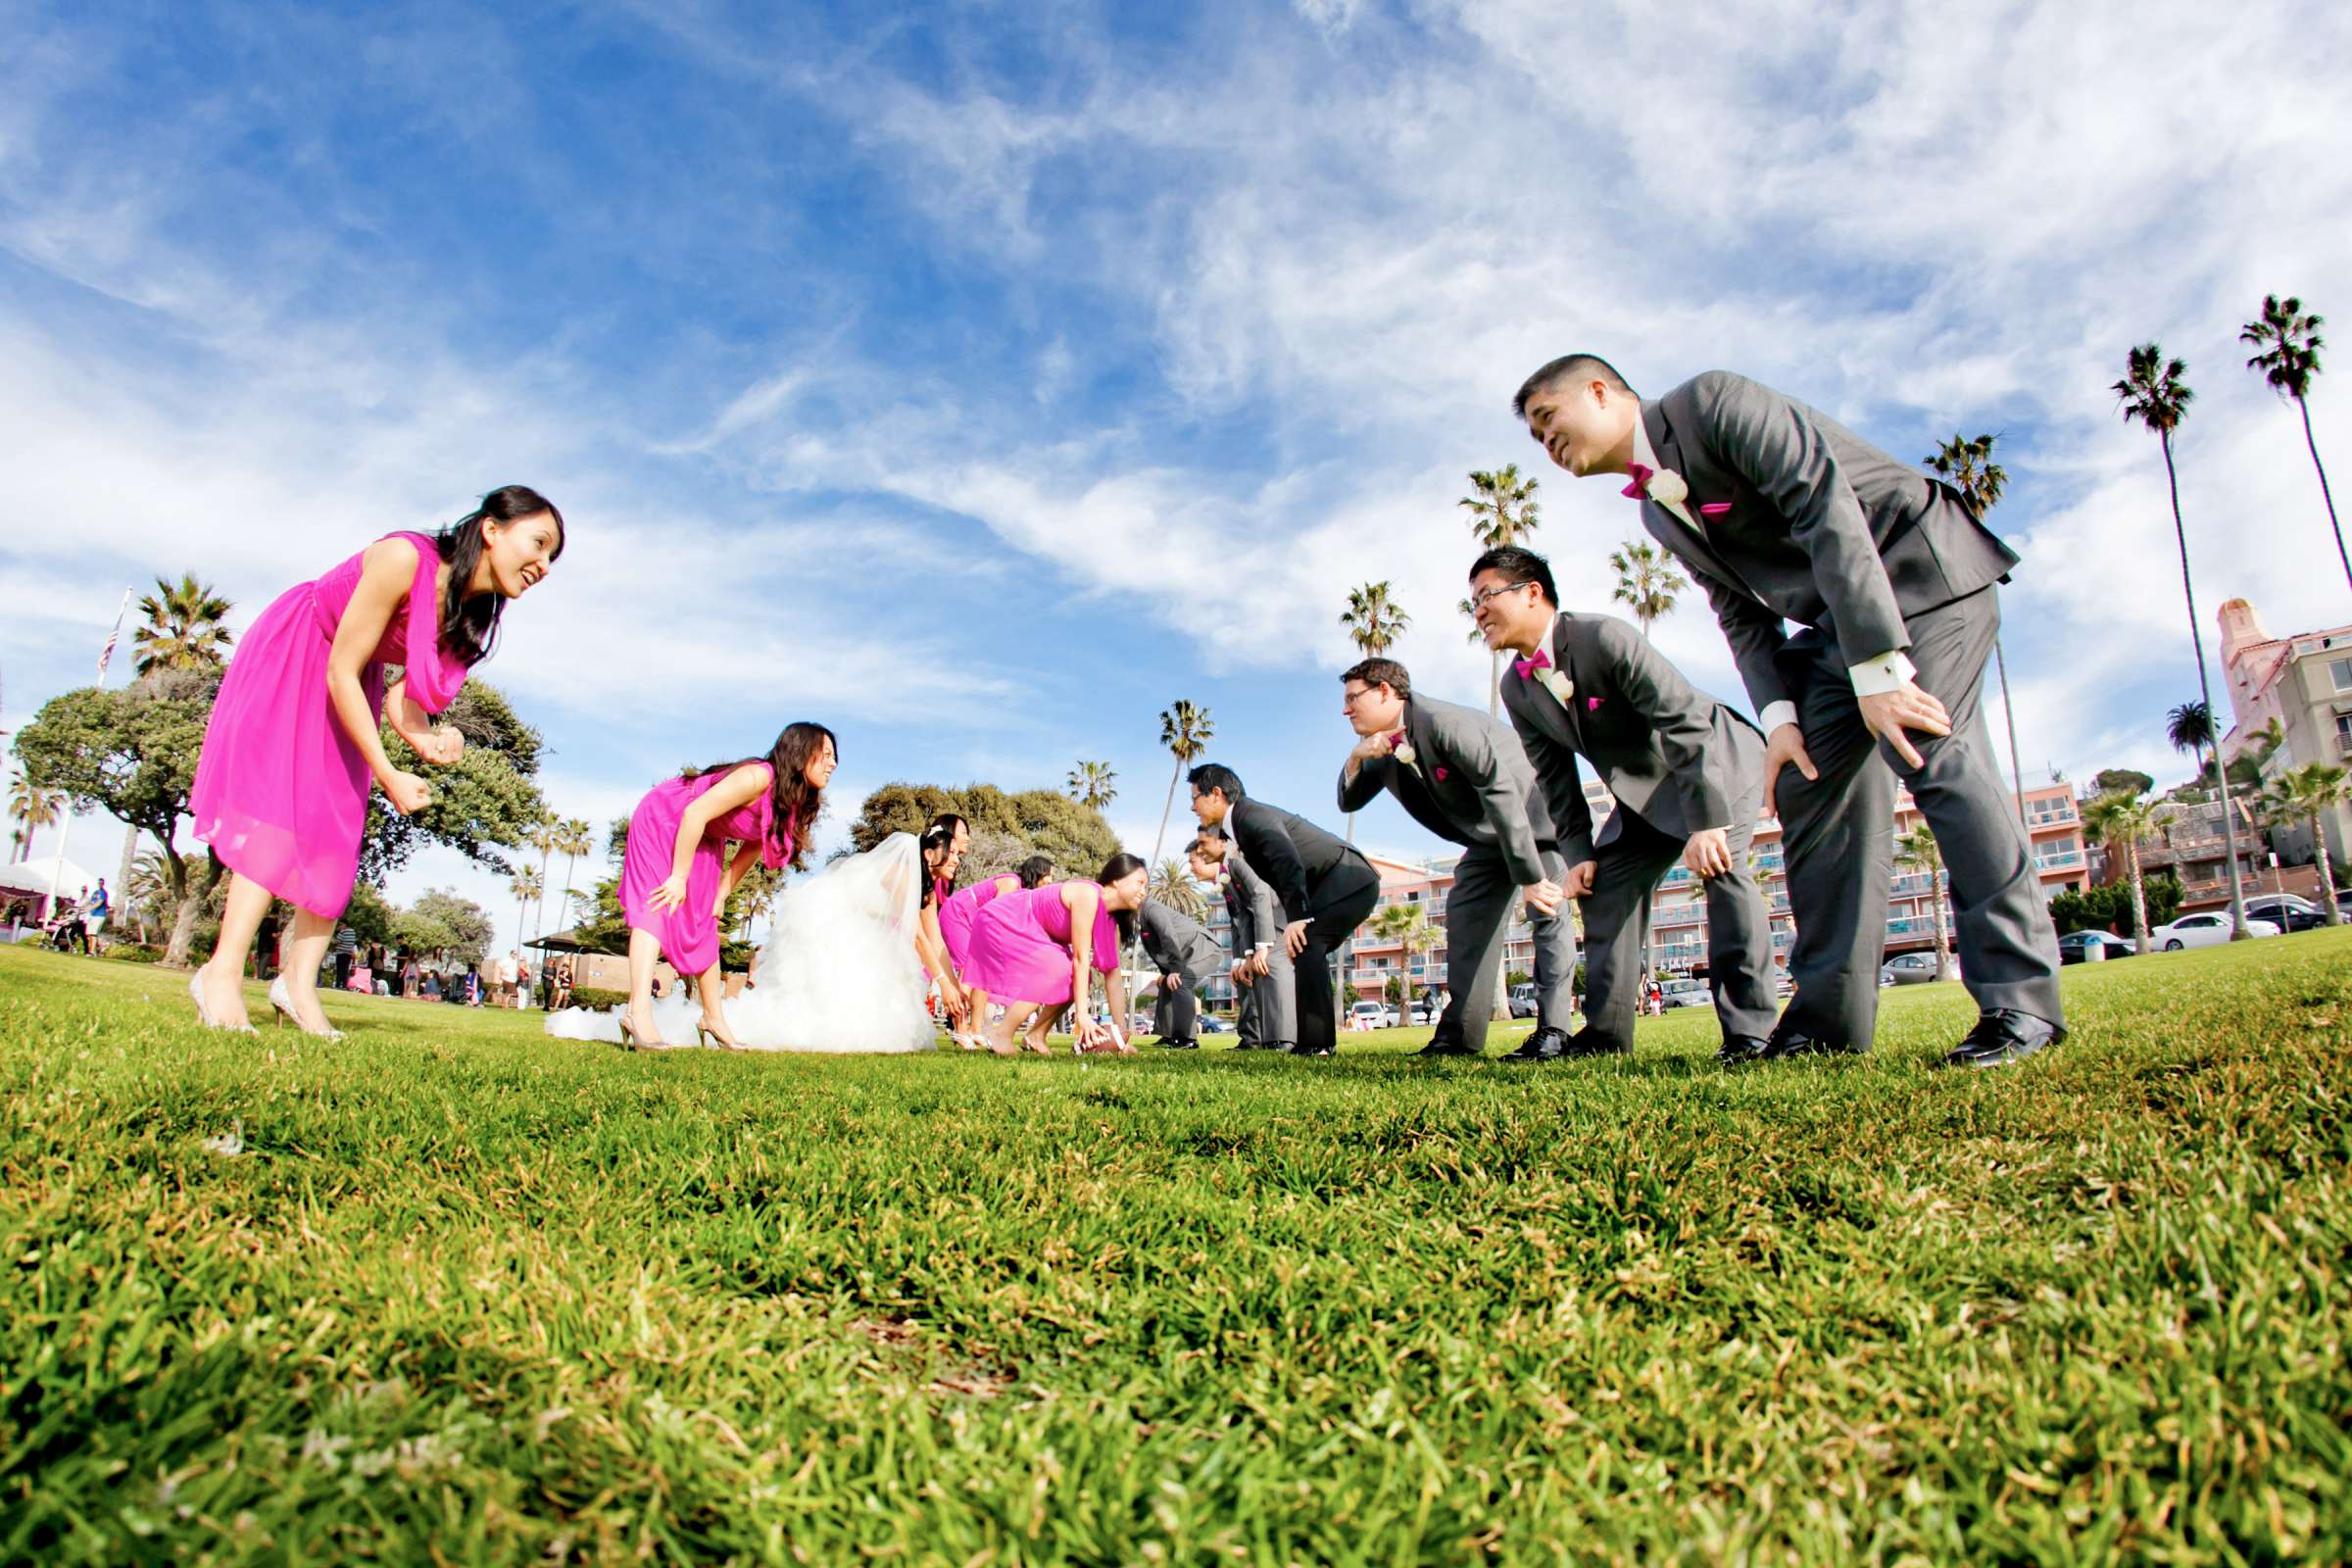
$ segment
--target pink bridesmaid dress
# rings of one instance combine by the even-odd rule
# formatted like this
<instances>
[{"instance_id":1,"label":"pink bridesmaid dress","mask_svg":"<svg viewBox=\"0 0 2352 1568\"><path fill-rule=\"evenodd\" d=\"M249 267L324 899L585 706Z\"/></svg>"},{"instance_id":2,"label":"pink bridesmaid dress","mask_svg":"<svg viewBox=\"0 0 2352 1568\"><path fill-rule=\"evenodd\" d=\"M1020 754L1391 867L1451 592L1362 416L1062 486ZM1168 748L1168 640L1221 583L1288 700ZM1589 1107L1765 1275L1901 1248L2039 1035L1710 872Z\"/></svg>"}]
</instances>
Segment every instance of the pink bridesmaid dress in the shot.
<instances>
[{"instance_id":1,"label":"pink bridesmaid dress","mask_svg":"<svg viewBox=\"0 0 2352 1568\"><path fill-rule=\"evenodd\" d=\"M211 712L191 796L194 831L235 873L318 917L339 918L353 892L371 781L368 764L337 717L327 683L328 656L336 628L362 575L365 554L352 557L318 579L289 589L263 612L238 644ZM403 666L406 693L427 713L438 713L453 700L466 677L466 664L440 647L436 576L441 561L433 537L398 532L417 548L416 577L363 671L363 685L370 712L381 713L387 664Z\"/></svg>"},{"instance_id":2,"label":"pink bridesmaid dress","mask_svg":"<svg viewBox=\"0 0 2352 1568\"><path fill-rule=\"evenodd\" d=\"M970 949L974 924L981 910L1000 897L1002 877L990 877L953 893L940 905L938 918L943 939L957 972L968 976L971 968Z\"/></svg>"},{"instance_id":3,"label":"pink bridesmaid dress","mask_svg":"<svg viewBox=\"0 0 2352 1568\"><path fill-rule=\"evenodd\" d=\"M1062 889L1075 883L1059 883L1004 894L981 907L974 922L969 947L974 983L985 989L996 1002L1058 1005L1072 1001L1074 941L1071 912L1062 901ZM1105 975L1118 967L1118 937L1111 913L1099 903L1093 929L1092 964Z\"/></svg>"},{"instance_id":4,"label":"pink bridesmaid dress","mask_svg":"<svg viewBox=\"0 0 2352 1568\"><path fill-rule=\"evenodd\" d=\"M793 836L789 826L779 835L773 824L772 770L761 764L769 782L753 801L710 822L694 850L684 906L665 911L654 908L651 899L672 872L677 838L687 808L734 771L730 767L691 778L675 777L659 784L633 808L625 847L619 896L628 926L654 933L672 967L683 975L702 975L717 962L720 945L714 905L723 870L724 846L730 842L759 844L765 866L780 869L789 859Z\"/></svg>"}]
</instances>

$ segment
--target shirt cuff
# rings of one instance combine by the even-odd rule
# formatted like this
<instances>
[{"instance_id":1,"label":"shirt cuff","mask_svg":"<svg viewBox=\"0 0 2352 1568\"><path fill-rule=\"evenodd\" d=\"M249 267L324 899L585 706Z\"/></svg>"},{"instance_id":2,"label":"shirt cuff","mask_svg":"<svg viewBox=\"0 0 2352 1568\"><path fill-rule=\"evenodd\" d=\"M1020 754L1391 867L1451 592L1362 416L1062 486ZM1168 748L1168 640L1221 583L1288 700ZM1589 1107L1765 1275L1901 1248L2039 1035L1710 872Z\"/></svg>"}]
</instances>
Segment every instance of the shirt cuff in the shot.
<instances>
[{"instance_id":1,"label":"shirt cuff","mask_svg":"<svg viewBox=\"0 0 2352 1568\"><path fill-rule=\"evenodd\" d=\"M1849 674L1856 696L1881 695L1896 691L1917 672L1915 666L1903 651L1894 650L1849 667Z\"/></svg>"},{"instance_id":2,"label":"shirt cuff","mask_svg":"<svg viewBox=\"0 0 2352 1568\"><path fill-rule=\"evenodd\" d=\"M1784 724L1795 724L1797 720L1797 710L1792 702L1783 700L1766 705L1759 715L1759 723L1767 737Z\"/></svg>"}]
</instances>

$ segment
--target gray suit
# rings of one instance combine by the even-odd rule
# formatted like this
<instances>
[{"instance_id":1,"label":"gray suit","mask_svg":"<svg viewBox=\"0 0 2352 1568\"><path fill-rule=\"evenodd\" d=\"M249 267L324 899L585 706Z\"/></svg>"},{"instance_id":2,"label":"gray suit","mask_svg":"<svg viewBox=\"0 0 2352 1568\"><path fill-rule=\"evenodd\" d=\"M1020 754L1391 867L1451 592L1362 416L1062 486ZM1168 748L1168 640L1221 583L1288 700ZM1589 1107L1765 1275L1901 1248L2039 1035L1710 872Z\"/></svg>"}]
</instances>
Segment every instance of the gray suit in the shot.
<instances>
[{"instance_id":1,"label":"gray suit","mask_svg":"<svg viewBox=\"0 0 2352 1568\"><path fill-rule=\"evenodd\" d=\"M1287 921L1306 923L1305 941L1294 963L1297 1035L1294 1045L1301 1052L1323 1055L1337 1049L1337 1029L1330 962L1332 953L1372 911L1379 894L1379 877L1359 850L1300 817L1250 796L1233 804L1225 824L1229 837L1270 886Z\"/></svg>"},{"instance_id":2,"label":"gray suit","mask_svg":"<svg viewBox=\"0 0 2352 1568\"><path fill-rule=\"evenodd\" d=\"M1191 1040L1197 1037L1198 1006L1195 989L1223 967L1222 950L1208 931L1196 920L1155 900L1147 900L1139 911L1140 940L1144 953L1164 978L1154 1007L1154 1033L1163 1040Z\"/></svg>"},{"instance_id":3,"label":"gray suit","mask_svg":"<svg viewBox=\"0 0 2352 1568\"><path fill-rule=\"evenodd\" d=\"M1409 765L1393 754L1363 762L1351 777L1343 765L1337 796L1343 811L1359 811L1385 788L1428 830L1462 847L1445 912L1449 999L1433 1038L1483 1050L1516 888L1561 877L1566 869L1545 795L1516 734L1481 711L1416 695L1405 704L1403 729L1416 756ZM1554 916L1532 915L1540 1026L1566 1028L1575 961L1573 929L1564 913Z\"/></svg>"},{"instance_id":4,"label":"gray suit","mask_svg":"<svg viewBox=\"0 0 2352 1568\"><path fill-rule=\"evenodd\" d=\"M2018 559L1944 486L1902 465L1806 406L1730 372L1708 371L1642 408L1643 425L1660 464L1687 480L1693 527L1655 503L1642 503L1644 527L1691 568L1707 592L1755 706L1791 702L1819 780L1788 767L1776 784L1796 931L1789 1025L1817 1037L1864 1047L1873 1035L1891 859L1892 772L1903 776L1940 845L1954 899L1964 981L1983 1009L2013 1008L2060 1024L2057 942L2023 832L1997 767L1979 703L1984 672L2000 620L1995 588ZM1907 651L1919 685L1942 701L1954 723L1950 737L1910 736L1925 764L1913 770L1864 726L1847 667L1892 650ZM1709 503L1729 511L1701 517Z\"/></svg>"},{"instance_id":5,"label":"gray suit","mask_svg":"<svg viewBox=\"0 0 2352 1568\"><path fill-rule=\"evenodd\" d=\"M1237 845L1229 839L1224 864L1227 874L1226 898L1234 931L1233 959L1238 960L1264 949L1269 973L1238 988L1240 1043L1245 1047L1275 1047L1295 1044L1298 1037L1294 965L1284 943L1280 906L1269 884L1250 867Z\"/></svg>"},{"instance_id":6,"label":"gray suit","mask_svg":"<svg viewBox=\"0 0 2352 1568\"><path fill-rule=\"evenodd\" d=\"M1516 663L1502 675L1502 701L1540 777L1568 862L1595 861L1593 886L1584 902L1588 1029L1630 1052L1652 890L1679 859L1690 833L1725 827L1734 870L1705 881L1710 979L1720 1025L1727 1036L1763 1037L1776 1021L1768 910L1747 860L1761 797L1762 737L1750 722L1690 683L1635 627L1614 617L1561 612L1542 652L1573 687L1563 705L1533 667L1523 678ZM1596 839L1575 758L1589 760L1618 803Z\"/></svg>"}]
</instances>

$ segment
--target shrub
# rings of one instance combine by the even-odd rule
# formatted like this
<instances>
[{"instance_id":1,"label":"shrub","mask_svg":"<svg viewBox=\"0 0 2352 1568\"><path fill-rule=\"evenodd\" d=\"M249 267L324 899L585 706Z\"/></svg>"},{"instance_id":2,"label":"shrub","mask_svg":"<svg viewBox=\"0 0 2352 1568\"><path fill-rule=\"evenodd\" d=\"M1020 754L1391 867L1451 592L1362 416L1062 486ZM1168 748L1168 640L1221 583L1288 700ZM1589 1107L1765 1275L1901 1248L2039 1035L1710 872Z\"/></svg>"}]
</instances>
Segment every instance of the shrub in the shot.
<instances>
[{"instance_id":1,"label":"shrub","mask_svg":"<svg viewBox=\"0 0 2352 1568\"><path fill-rule=\"evenodd\" d=\"M625 1004L628 999L625 992L576 986L572 993L572 1004L591 1009L603 1009Z\"/></svg>"},{"instance_id":2,"label":"shrub","mask_svg":"<svg viewBox=\"0 0 2352 1568\"><path fill-rule=\"evenodd\" d=\"M133 943L122 943L110 948L104 955L107 959L128 963L151 964L160 961L165 954L161 948Z\"/></svg>"}]
</instances>

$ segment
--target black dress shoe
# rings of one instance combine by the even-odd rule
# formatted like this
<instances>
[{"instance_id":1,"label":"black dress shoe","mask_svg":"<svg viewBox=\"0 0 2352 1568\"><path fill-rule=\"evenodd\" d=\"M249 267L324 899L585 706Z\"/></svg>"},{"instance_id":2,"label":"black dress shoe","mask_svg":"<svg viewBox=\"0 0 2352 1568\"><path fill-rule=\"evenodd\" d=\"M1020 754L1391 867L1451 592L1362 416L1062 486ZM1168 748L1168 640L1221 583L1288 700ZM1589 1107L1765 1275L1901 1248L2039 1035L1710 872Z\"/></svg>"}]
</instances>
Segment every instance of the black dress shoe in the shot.
<instances>
[{"instance_id":1,"label":"black dress shoe","mask_svg":"<svg viewBox=\"0 0 2352 1568\"><path fill-rule=\"evenodd\" d=\"M1984 1012L1962 1042L1938 1062L1941 1066L1990 1067L2016 1061L2063 1041L2068 1033L2062 1026L2022 1011L2002 1008Z\"/></svg>"},{"instance_id":2,"label":"black dress shoe","mask_svg":"<svg viewBox=\"0 0 2352 1568\"><path fill-rule=\"evenodd\" d=\"M1286 1047L1275 1048L1287 1050L1291 1055L1314 1057L1328 1057L1336 1054L1336 1047L1331 1045L1313 1046L1302 1044L1293 1044Z\"/></svg>"},{"instance_id":3,"label":"black dress shoe","mask_svg":"<svg viewBox=\"0 0 2352 1568\"><path fill-rule=\"evenodd\" d=\"M1777 1028L1753 1059L1760 1061L1775 1061L1816 1056L1859 1055L1864 1049L1846 1042L1813 1037L1798 1030Z\"/></svg>"},{"instance_id":4,"label":"black dress shoe","mask_svg":"<svg viewBox=\"0 0 2352 1568\"><path fill-rule=\"evenodd\" d=\"M1199 1049L1199 1041L1191 1039L1171 1039L1162 1037L1152 1043L1160 1049L1179 1051L1193 1051Z\"/></svg>"},{"instance_id":5,"label":"black dress shoe","mask_svg":"<svg viewBox=\"0 0 2352 1568\"><path fill-rule=\"evenodd\" d=\"M1436 1036L1415 1055L1427 1057L1484 1057L1483 1050L1471 1047L1459 1039L1443 1036Z\"/></svg>"},{"instance_id":6,"label":"black dress shoe","mask_svg":"<svg viewBox=\"0 0 2352 1568\"><path fill-rule=\"evenodd\" d=\"M1568 1054L1569 1038L1564 1031L1554 1027L1544 1027L1538 1029L1516 1050L1500 1057L1502 1061L1521 1064L1542 1063L1559 1060Z\"/></svg>"},{"instance_id":7,"label":"black dress shoe","mask_svg":"<svg viewBox=\"0 0 2352 1568\"><path fill-rule=\"evenodd\" d=\"M1632 1054L1633 1047L1630 1039L1605 1036L1596 1030L1588 1027L1565 1039L1562 1054L1565 1058L1585 1058L1604 1056L1622 1056Z\"/></svg>"},{"instance_id":8,"label":"black dress shoe","mask_svg":"<svg viewBox=\"0 0 2352 1568\"><path fill-rule=\"evenodd\" d=\"M1717 1064L1726 1067L1744 1066L1762 1058L1770 1044L1767 1038L1741 1035L1726 1035L1716 1056Z\"/></svg>"}]
</instances>

